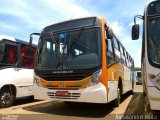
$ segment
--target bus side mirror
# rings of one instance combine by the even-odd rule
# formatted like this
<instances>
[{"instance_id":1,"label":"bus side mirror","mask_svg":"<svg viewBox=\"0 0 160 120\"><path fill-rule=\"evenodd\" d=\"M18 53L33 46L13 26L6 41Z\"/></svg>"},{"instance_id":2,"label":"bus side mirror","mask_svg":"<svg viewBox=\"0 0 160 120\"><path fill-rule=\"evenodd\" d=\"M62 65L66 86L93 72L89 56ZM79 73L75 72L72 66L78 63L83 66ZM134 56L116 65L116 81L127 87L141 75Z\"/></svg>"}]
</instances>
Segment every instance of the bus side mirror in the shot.
<instances>
[{"instance_id":1,"label":"bus side mirror","mask_svg":"<svg viewBox=\"0 0 160 120\"><path fill-rule=\"evenodd\" d=\"M136 40L139 39L139 24L136 24L132 26L132 40Z\"/></svg>"},{"instance_id":2,"label":"bus side mirror","mask_svg":"<svg viewBox=\"0 0 160 120\"><path fill-rule=\"evenodd\" d=\"M40 36L40 33L32 33L31 35L30 33L29 45L32 46L33 39L32 35Z\"/></svg>"},{"instance_id":3,"label":"bus side mirror","mask_svg":"<svg viewBox=\"0 0 160 120\"><path fill-rule=\"evenodd\" d=\"M107 39L112 39L114 35L113 36L113 32L111 28L108 28L107 33Z\"/></svg>"}]
</instances>

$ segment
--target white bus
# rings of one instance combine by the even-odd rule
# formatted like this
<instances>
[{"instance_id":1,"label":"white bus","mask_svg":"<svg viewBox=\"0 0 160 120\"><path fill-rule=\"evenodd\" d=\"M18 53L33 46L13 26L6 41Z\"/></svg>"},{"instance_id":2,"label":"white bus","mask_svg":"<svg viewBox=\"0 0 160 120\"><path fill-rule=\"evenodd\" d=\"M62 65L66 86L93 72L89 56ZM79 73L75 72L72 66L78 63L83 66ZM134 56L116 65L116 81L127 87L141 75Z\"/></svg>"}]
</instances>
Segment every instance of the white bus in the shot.
<instances>
[{"instance_id":1,"label":"white bus","mask_svg":"<svg viewBox=\"0 0 160 120\"><path fill-rule=\"evenodd\" d=\"M141 68L135 68L135 77L136 83L137 85L141 85L142 84L141 75Z\"/></svg>"},{"instance_id":2,"label":"white bus","mask_svg":"<svg viewBox=\"0 0 160 120\"><path fill-rule=\"evenodd\" d=\"M142 55L141 60L142 74L142 78L143 82L144 92L146 95L146 97L150 106L151 110L160 110L160 1L158 0L154 1L150 1L147 5L144 11L144 15L143 16L139 15L135 16L134 20L134 24L132 28L132 39L135 40L139 38L139 26L140 25L136 24L136 18L141 18L143 21L143 28L142 47Z\"/></svg>"},{"instance_id":3,"label":"white bus","mask_svg":"<svg viewBox=\"0 0 160 120\"><path fill-rule=\"evenodd\" d=\"M7 107L11 106L15 99L16 98L18 98L28 96L33 96L33 75L34 57L36 49L36 46L29 46L29 44L28 43L11 37L3 36L1 34L0 39L0 107Z\"/></svg>"}]
</instances>

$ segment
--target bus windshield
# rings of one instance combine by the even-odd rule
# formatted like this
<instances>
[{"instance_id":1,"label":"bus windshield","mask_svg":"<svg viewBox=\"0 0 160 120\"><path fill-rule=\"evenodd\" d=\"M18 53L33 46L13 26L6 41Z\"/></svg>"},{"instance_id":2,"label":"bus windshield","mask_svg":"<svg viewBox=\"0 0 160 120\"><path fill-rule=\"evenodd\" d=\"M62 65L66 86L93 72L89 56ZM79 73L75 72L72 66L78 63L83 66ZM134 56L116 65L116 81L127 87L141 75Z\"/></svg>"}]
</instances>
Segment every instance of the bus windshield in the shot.
<instances>
[{"instance_id":1,"label":"bus windshield","mask_svg":"<svg viewBox=\"0 0 160 120\"><path fill-rule=\"evenodd\" d=\"M159 64L160 64L160 17L155 17L157 18L152 18L148 19L148 51L149 59L152 63Z\"/></svg>"},{"instance_id":2,"label":"bus windshield","mask_svg":"<svg viewBox=\"0 0 160 120\"><path fill-rule=\"evenodd\" d=\"M148 16L152 16L160 14L160 1L155 1L153 2L148 5L147 14Z\"/></svg>"},{"instance_id":3,"label":"bus windshield","mask_svg":"<svg viewBox=\"0 0 160 120\"><path fill-rule=\"evenodd\" d=\"M100 29L98 28L87 28L89 29L82 28L82 29L70 31L66 31L64 32L46 35L42 35L39 41L38 50L37 63L36 67L38 68L36 69L53 69L51 70L60 69L74 69L85 68L94 67L99 65L101 60L100 53Z\"/></svg>"}]
</instances>

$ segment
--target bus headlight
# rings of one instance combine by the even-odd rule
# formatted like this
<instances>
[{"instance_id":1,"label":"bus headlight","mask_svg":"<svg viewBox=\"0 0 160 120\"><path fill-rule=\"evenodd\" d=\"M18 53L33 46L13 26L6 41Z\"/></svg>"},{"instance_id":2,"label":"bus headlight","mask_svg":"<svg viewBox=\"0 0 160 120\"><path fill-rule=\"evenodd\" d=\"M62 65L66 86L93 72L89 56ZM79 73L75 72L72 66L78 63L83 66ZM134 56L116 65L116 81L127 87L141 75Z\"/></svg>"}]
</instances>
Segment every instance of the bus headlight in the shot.
<instances>
[{"instance_id":1,"label":"bus headlight","mask_svg":"<svg viewBox=\"0 0 160 120\"><path fill-rule=\"evenodd\" d=\"M157 88L160 89L160 74L157 75L157 76L153 74L148 74L148 76L151 82L155 85L156 85Z\"/></svg>"},{"instance_id":2,"label":"bus headlight","mask_svg":"<svg viewBox=\"0 0 160 120\"><path fill-rule=\"evenodd\" d=\"M39 86L41 86L40 77L35 75L34 76L34 83Z\"/></svg>"},{"instance_id":3,"label":"bus headlight","mask_svg":"<svg viewBox=\"0 0 160 120\"><path fill-rule=\"evenodd\" d=\"M99 79L102 73L102 69L101 69L97 71L92 74L92 78L88 84L88 86L92 86L98 84L100 82Z\"/></svg>"}]
</instances>

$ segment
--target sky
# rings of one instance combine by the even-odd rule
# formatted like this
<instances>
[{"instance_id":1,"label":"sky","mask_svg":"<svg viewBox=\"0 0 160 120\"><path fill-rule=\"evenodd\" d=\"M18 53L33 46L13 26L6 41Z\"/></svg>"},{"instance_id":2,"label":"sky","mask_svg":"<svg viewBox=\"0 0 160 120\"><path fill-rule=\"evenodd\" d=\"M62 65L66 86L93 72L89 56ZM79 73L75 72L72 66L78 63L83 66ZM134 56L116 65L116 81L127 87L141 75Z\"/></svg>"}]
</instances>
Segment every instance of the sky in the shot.
<instances>
[{"instance_id":1,"label":"sky","mask_svg":"<svg viewBox=\"0 0 160 120\"><path fill-rule=\"evenodd\" d=\"M144 11L144 7L148 0L0 0L0 35L11 36L22 40L29 41L29 35L34 32L40 32L46 26L59 22L67 20L81 17L94 16L104 16L109 24L110 24L114 32L115 32L122 43L134 60L136 68L141 66L140 60L141 62L141 47L142 37L136 41L131 41L131 28L133 24L133 20L134 16L139 14L143 15ZM141 27L142 27L142 22L139 22Z\"/></svg>"}]
</instances>

